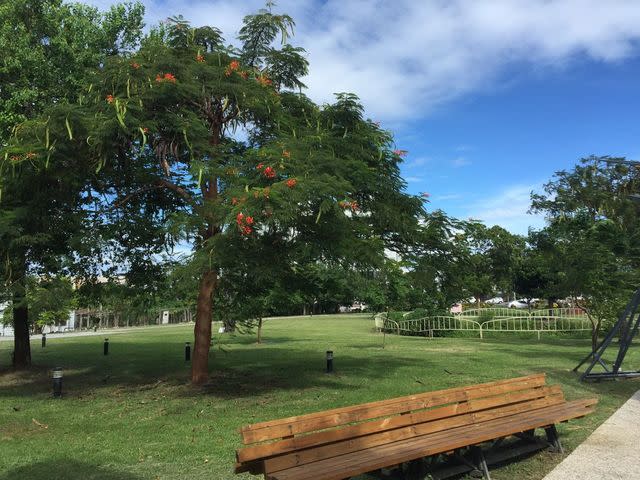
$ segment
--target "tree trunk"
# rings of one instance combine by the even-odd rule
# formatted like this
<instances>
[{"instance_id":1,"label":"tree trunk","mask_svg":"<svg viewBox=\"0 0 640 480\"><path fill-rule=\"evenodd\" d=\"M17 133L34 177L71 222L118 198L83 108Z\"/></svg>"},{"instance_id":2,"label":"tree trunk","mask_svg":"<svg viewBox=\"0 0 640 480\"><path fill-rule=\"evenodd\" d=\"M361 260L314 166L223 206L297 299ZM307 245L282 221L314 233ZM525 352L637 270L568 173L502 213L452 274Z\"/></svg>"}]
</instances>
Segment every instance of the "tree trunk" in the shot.
<instances>
[{"instance_id":1,"label":"tree trunk","mask_svg":"<svg viewBox=\"0 0 640 480\"><path fill-rule=\"evenodd\" d=\"M192 359L192 384L199 385L207 382L209 377L208 372L208 361L211 338L211 315L213 307L213 295L217 281L217 275L215 270L209 270L204 272L200 280L199 287L196 310L196 317L194 331L194 349Z\"/></svg>"},{"instance_id":2,"label":"tree trunk","mask_svg":"<svg viewBox=\"0 0 640 480\"><path fill-rule=\"evenodd\" d=\"M592 325L592 333L591 337L592 345L592 352L595 352L598 345L599 334L601 323L599 319L597 322Z\"/></svg>"},{"instance_id":3,"label":"tree trunk","mask_svg":"<svg viewBox=\"0 0 640 480\"><path fill-rule=\"evenodd\" d=\"M13 367L18 369L27 368L31 365L31 357L29 331L28 306L26 296L26 269L24 257L19 257L20 264L20 268L17 272L17 278L15 279L12 303L14 335Z\"/></svg>"},{"instance_id":4,"label":"tree trunk","mask_svg":"<svg viewBox=\"0 0 640 480\"><path fill-rule=\"evenodd\" d=\"M261 342L262 332L263 320L261 316L259 319L258 326L257 339L257 343L260 344Z\"/></svg>"}]
</instances>

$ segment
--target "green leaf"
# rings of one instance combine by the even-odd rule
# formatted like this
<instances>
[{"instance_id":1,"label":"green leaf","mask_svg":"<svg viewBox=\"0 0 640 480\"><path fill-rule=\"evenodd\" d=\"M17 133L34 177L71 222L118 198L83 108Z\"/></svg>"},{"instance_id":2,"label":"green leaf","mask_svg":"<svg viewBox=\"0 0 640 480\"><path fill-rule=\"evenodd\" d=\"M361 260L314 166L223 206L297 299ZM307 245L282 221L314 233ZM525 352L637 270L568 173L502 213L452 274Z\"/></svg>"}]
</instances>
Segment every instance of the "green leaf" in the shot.
<instances>
[{"instance_id":1,"label":"green leaf","mask_svg":"<svg viewBox=\"0 0 640 480\"><path fill-rule=\"evenodd\" d=\"M192 147L188 139L187 135L186 128L183 128L183 134L185 142L187 146L190 151L192 150Z\"/></svg>"},{"instance_id":2,"label":"green leaf","mask_svg":"<svg viewBox=\"0 0 640 480\"><path fill-rule=\"evenodd\" d=\"M68 117L68 115L65 120L65 124L68 134L70 140L73 140L73 135L70 123Z\"/></svg>"},{"instance_id":3,"label":"green leaf","mask_svg":"<svg viewBox=\"0 0 640 480\"><path fill-rule=\"evenodd\" d=\"M143 140L141 148L143 149L145 146L147 142L147 137L143 128L141 127L139 127L139 129L142 135Z\"/></svg>"}]
</instances>

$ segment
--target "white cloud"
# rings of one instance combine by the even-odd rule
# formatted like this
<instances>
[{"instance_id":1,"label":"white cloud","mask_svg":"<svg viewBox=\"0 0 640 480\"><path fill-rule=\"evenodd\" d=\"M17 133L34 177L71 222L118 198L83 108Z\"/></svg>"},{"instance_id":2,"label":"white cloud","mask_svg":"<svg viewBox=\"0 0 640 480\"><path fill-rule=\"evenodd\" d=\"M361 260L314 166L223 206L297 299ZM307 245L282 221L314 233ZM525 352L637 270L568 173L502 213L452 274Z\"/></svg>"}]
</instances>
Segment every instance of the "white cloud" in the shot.
<instances>
[{"instance_id":1,"label":"white cloud","mask_svg":"<svg viewBox=\"0 0 640 480\"><path fill-rule=\"evenodd\" d=\"M444 195L440 195L435 197L434 200L439 201L445 201L454 200L462 198L462 194L446 194Z\"/></svg>"},{"instance_id":2,"label":"white cloud","mask_svg":"<svg viewBox=\"0 0 640 480\"><path fill-rule=\"evenodd\" d=\"M451 163L454 168L460 168L466 166L471 165L471 161L464 157L458 157L454 159L453 159Z\"/></svg>"},{"instance_id":3,"label":"white cloud","mask_svg":"<svg viewBox=\"0 0 640 480\"><path fill-rule=\"evenodd\" d=\"M541 184L535 184L531 185L513 185L505 189L493 196L479 201L477 205L470 209L465 216L471 218L479 220L490 226L497 225L515 233L526 234L529 227L540 228L544 225L544 217L538 214L534 215L528 213L531 204L530 197L530 193L541 188Z\"/></svg>"},{"instance_id":4,"label":"white cloud","mask_svg":"<svg viewBox=\"0 0 640 480\"><path fill-rule=\"evenodd\" d=\"M405 180L410 183L421 183L424 181L423 177L413 176L409 176L405 177Z\"/></svg>"},{"instance_id":5,"label":"white cloud","mask_svg":"<svg viewBox=\"0 0 640 480\"><path fill-rule=\"evenodd\" d=\"M389 122L395 122L423 116L442 103L469 93L488 90L505 78L507 66L519 61L537 67L562 68L576 59L585 58L606 62L617 61L638 53L640 34L640 1L564 0L494 0L488 3L462 0L438 1L399 0L395 1L345 0L328 0L324 2L281 0L275 9L292 14L297 23L297 37L293 40L307 49L311 64L309 77L305 81L309 86L309 95L317 101L331 101L333 92L348 91L359 93L371 117ZM227 40L231 41L240 27L242 15L256 11L264 5L262 0L175 1L145 0L150 23L181 12L196 24L211 24L223 29ZM92 0L102 7L114 2L107 0Z\"/></svg>"},{"instance_id":6,"label":"white cloud","mask_svg":"<svg viewBox=\"0 0 640 480\"><path fill-rule=\"evenodd\" d=\"M409 169L414 168L422 167L427 164L430 160L430 158L429 157L425 157L421 156L423 157L418 157L414 159L412 159L404 164L405 168Z\"/></svg>"}]
</instances>

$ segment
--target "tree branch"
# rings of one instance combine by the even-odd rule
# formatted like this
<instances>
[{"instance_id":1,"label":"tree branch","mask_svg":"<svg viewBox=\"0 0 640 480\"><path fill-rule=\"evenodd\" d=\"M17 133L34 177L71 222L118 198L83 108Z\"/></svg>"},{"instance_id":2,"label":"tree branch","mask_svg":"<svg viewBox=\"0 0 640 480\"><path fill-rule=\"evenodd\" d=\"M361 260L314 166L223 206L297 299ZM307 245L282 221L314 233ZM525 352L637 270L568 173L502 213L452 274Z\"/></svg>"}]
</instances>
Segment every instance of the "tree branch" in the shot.
<instances>
[{"instance_id":1,"label":"tree branch","mask_svg":"<svg viewBox=\"0 0 640 480\"><path fill-rule=\"evenodd\" d=\"M139 188L123 197L116 200L113 204L113 208L118 208L130 201L134 197L148 191L165 188L172 191L189 203L194 203L193 198L187 190L165 179L159 178L152 183Z\"/></svg>"}]
</instances>

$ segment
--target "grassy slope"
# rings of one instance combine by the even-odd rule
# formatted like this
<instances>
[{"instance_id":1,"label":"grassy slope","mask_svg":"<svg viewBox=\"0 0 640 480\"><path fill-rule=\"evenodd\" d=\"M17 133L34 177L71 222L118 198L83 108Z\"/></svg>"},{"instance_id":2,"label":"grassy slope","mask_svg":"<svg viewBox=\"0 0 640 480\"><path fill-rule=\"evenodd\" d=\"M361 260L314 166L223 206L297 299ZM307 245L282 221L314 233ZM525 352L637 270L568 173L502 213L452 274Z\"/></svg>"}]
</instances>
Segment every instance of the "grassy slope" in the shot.
<instances>
[{"instance_id":1,"label":"grassy slope","mask_svg":"<svg viewBox=\"0 0 640 480\"><path fill-rule=\"evenodd\" d=\"M211 356L212 382L207 387L195 389L188 385L188 367L183 360L183 344L191 335L191 327L157 328L131 333L111 334L111 355L102 356L102 336L59 339L51 336L44 351L34 340L34 363L38 366L29 374L16 374L7 370L11 343L0 341L0 479L136 479L233 478L234 449L239 446L238 426L248 423L413 393L510 377L542 371L547 373L550 383L562 383L568 399L597 395L601 399L597 414L559 427L566 450L571 450L640 387L638 380L581 385L570 370L588 349L588 340L544 339L540 341L498 337L491 339L442 338L434 339L388 336L385 350L381 349L382 336L371 331L372 322L364 317L343 316L267 320L263 345L256 345L254 335L218 336ZM560 460L560 456L543 453L495 471L495 478L539 479ZM64 400L51 400L48 370L56 365L65 367ZM336 375L324 375L324 350L335 350ZM640 363L640 351L632 348L629 365Z\"/></svg>"}]
</instances>

